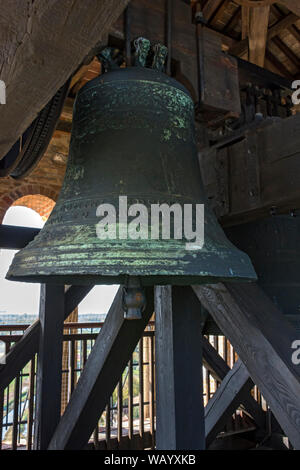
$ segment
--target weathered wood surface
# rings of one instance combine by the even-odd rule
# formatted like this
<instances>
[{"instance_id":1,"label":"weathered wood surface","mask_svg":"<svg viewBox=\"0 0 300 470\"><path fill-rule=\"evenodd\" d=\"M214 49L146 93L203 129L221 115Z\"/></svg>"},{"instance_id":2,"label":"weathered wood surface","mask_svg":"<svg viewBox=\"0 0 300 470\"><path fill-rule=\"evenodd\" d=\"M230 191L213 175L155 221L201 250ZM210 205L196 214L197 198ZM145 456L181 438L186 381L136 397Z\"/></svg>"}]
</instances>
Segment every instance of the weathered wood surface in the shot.
<instances>
[{"instance_id":1,"label":"weathered wood surface","mask_svg":"<svg viewBox=\"0 0 300 470\"><path fill-rule=\"evenodd\" d=\"M94 46L106 34L110 27L126 7L128 0L50 0L38 0L34 2L30 0L2 0L0 12L0 79L5 82L7 91L6 104L0 107L0 158L2 158L34 119L39 111L43 108L56 92L67 80Z\"/></svg>"},{"instance_id":2,"label":"weathered wood surface","mask_svg":"<svg viewBox=\"0 0 300 470\"><path fill-rule=\"evenodd\" d=\"M64 286L50 285L41 285L40 306L39 320L40 320L39 350L37 362L36 396L35 417L35 432L34 434L36 450L46 450L54 431L58 424L61 412L61 395L62 373L62 353L64 313Z\"/></svg>"},{"instance_id":3,"label":"weathered wood surface","mask_svg":"<svg viewBox=\"0 0 300 470\"><path fill-rule=\"evenodd\" d=\"M214 112L213 117L217 112L225 114L229 113L238 117L241 111L240 93L239 86L238 66L235 58L224 54L221 47L221 39L212 32L204 28L199 26L197 30L197 36L199 60L200 94L201 104L205 111L203 119L209 120L209 112Z\"/></svg>"},{"instance_id":4,"label":"weathered wood surface","mask_svg":"<svg viewBox=\"0 0 300 470\"><path fill-rule=\"evenodd\" d=\"M279 214L300 207L300 114L287 118L245 133L244 139L219 150L214 149L201 153L200 160L202 175L208 198L219 219L224 226L234 225L255 219L270 214L271 209L275 207Z\"/></svg>"},{"instance_id":5,"label":"weathered wood surface","mask_svg":"<svg viewBox=\"0 0 300 470\"><path fill-rule=\"evenodd\" d=\"M299 0L279 0L278 4L279 3L283 5L291 11L300 17L300 7Z\"/></svg>"},{"instance_id":6,"label":"weathered wood surface","mask_svg":"<svg viewBox=\"0 0 300 470\"><path fill-rule=\"evenodd\" d=\"M203 338L203 363L210 373L218 382L222 382L225 377L230 373L231 369L206 338ZM245 410L253 419L258 427L264 429L266 424L266 414L249 392L248 394L240 393L238 401L240 401L237 406L242 405ZM244 381L240 382L240 391L243 388L250 378L249 371L243 375ZM252 379L250 389L254 386ZM239 391L237 389L236 394L238 395Z\"/></svg>"},{"instance_id":7,"label":"weathered wood surface","mask_svg":"<svg viewBox=\"0 0 300 470\"><path fill-rule=\"evenodd\" d=\"M40 326L40 321L37 320L27 329L19 342L14 345L6 357L6 361L5 365L0 366L0 390L4 390L33 357L37 353L39 348ZM94 286L72 286L65 292L65 309L64 320L68 317Z\"/></svg>"},{"instance_id":8,"label":"weathered wood surface","mask_svg":"<svg viewBox=\"0 0 300 470\"><path fill-rule=\"evenodd\" d=\"M249 21L249 61L259 66L264 67L267 39L269 19L270 10L270 6L261 6L263 7L254 8L250 10Z\"/></svg>"},{"instance_id":9,"label":"weathered wood surface","mask_svg":"<svg viewBox=\"0 0 300 470\"><path fill-rule=\"evenodd\" d=\"M146 289L147 305L141 320L125 320L122 305L122 287L117 294L91 352L70 400L50 443L49 450L55 450L82 449L87 442L108 402L110 396L113 392L124 369L128 363L133 352L154 310L153 299L153 288Z\"/></svg>"},{"instance_id":10,"label":"weathered wood surface","mask_svg":"<svg viewBox=\"0 0 300 470\"><path fill-rule=\"evenodd\" d=\"M292 363L292 343L298 338L298 334L290 325L283 315L256 284L219 283L221 284L202 286L193 286L195 292L201 302L210 313L220 328L236 350L247 369L253 381L259 388L270 407L277 420L296 449L300 449L300 366Z\"/></svg>"},{"instance_id":11,"label":"weathered wood surface","mask_svg":"<svg viewBox=\"0 0 300 470\"><path fill-rule=\"evenodd\" d=\"M155 336L156 366L156 449L161 450L194 450L205 449L204 411L203 407L202 378L202 326L198 300L190 287L166 286L156 286L155 291L155 312L156 332Z\"/></svg>"},{"instance_id":12,"label":"weathered wood surface","mask_svg":"<svg viewBox=\"0 0 300 470\"><path fill-rule=\"evenodd\" d=\"M227 374L211 399L210 399L205 408L205 423L206 445L209 446L219 432L223 430L226 424L236 410L242 402L243 398L249 394L253 385L253 383L246 368L240 359L238 360Z\"/></svg>"}]
</instances>

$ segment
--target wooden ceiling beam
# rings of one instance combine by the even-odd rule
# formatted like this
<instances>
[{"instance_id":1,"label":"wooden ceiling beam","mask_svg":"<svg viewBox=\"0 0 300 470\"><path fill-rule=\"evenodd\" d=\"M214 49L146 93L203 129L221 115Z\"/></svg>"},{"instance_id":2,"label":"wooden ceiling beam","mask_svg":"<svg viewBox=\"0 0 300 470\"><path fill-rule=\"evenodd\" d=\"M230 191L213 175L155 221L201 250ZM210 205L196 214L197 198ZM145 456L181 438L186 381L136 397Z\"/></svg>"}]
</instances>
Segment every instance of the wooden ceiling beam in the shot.
<instances>
[{"instance_id":1,"label":"wooden ceiling beam","mask_svg":"<svg viewBox=\"0 0 300 470\"><path fill-rule=\"evenodd\" d=\"M299 0L280 0L277 2L284 6L292 12L300 17L300 4Z\"/></svg>"},{"instance_id":2,"label":"wooden ceiling beam","mask_svg":"<svg viewBox=\"0 0 300 470\"><path fill-rule=\"evenodd\" d=\"M285 29L292 26L299 18L293 14L289 14L284 18L276 23L276 24L269 28L267 36L267 41L273 38L279 34ZM237 56L241 56L247 53L248 47L248 39L244 37L240 42L235 44L230 51L230 53Z\"/></svg>"},{"instance_id":3,"label":"wooden ceiling beam","mask_svg":"<svg viewBox=\"0 0 300 470\"><path fill-rule=\"evenodd\" d=\"M224 13L230 2L230 0L223 0L223 3L221 3L215 12L212 16L210 20L210 24L213 25L211 24L217 25L218 21L221 20L222 20Z\"/></svg>"},{"instance_id":4,"label":"wooden ceiling beam","mask_svg":"<svg viewBox=\"0 0 300 470\"><path fill-rule=\"evenodd\" d=\"M238 6L233 14L225 26L223 30L223 33L231 32L235 27L238 23L241 15L241 8L242 7Z\"/></svg>"},{"instance_id":5,"label":"wooden ceiling beam","mask_svg":"<svg viewBox=\"0 0 300 470\"><path fill-rule=\"evenodd\" d=\"M293 79L293 75L290 72L272 53L269 49L266 52L266 60L270 62L276 69L278 73L292 80Z\"/></svg>"},{"instance_id":6,"label":"wooden ceiling beam","mask_svg":"<svg viewBox=\"0 0 300 470\"><path fill-rule=\"evenodd\" d=\"M203 9L203 15L205 19L209 22L211 22L210 21L218 9L221 5L223 1L224 0L208 0L205 5Z\"/></svg>"},{"instance_id":7,"label":"wooden ceiling beam","mask_svg":"<svg viewBox=\"0 0 300 470\"><path fill-rule=\"evenodd\" d=\"M6 84L7 93L5 106L1 106L0 123L1 134L0 141L0 159L4 157L19 137L28 127L35 118L40 110L46 105L56 92L69 78L96 44L107 32L128 4L128 0L80 0L66 1L54 0L50 2L46 0L37 0L33 2L21 2L17 0L2 0L0 14L0 77Z\"/></svg>"},{"instance_id":8,"label":"wooden ceiling beam","mask_svg":"<svg viewBox=\"0 0 300 470\"><path fill-rule=\"evenodd\" d=\"M249 16L249 61L259 66L264 67L266 47L267 41L269 18L270 6L264 6L251 9Z\"/></svg>"},{"instance_id":9,"label":"wooden ceiling beam","mask_svg":"<svg viewBox=\"0 0 300 470\"><path fill-rule=\"evenodd\" d=\"M300 60L298 56L278 37L274 37L273 39L272 37L272 42L281 50L295 67L300 68Z\"/></svg>"},{"instance_id":10,"label":"wooden ceiling beam","mask_svg":"<svg viewBox=\"0 0 300 470\"><path fill-rule=\"evenodd\" d=\"M247 38L249 34L249 30L250 12L250 8L246 6L242 6L241 9L241 30L242 28L241 34L242 40L247 40Z\"/></svg>"}]
</instances>

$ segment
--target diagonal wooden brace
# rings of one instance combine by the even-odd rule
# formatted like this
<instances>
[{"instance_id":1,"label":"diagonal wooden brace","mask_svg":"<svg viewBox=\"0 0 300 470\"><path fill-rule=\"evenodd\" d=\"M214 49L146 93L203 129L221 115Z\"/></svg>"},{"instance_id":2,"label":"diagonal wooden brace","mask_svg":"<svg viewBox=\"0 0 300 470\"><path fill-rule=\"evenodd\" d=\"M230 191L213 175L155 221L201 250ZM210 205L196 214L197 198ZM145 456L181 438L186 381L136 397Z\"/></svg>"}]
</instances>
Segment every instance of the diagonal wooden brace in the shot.
<instances>
[{"instance_id":1,"label":"diagonal wooden brace","mask_svg":"<svg viewBox=\"0 0 300 470\"><path fill-rule=\"evenodd\" d=\"M219 432L221 432L230 418L239 406L243 398L248 395L253 385L253 383L246 368L240 359L238 360L223 380L220 386L208 403L205 408L205 420L206 444L208 447Z\"/></svg>"},{"instance_id":2,"label":"diagonal wooden brace","mask_svg":"<svg viewBox=\"0 0 300 470\"><path fill-rule=\"evenodd\" d=\"M293 342L299 338L299 333L291 327L280 311L256 284L221 283L213 285L203 285L193 286L194 290L202 304L210 313L224 334L229 340L246 366L253 381L259 388L279 423L285 432L295 449L300 449L300 366L293 363L292 358L293 351L292 346Z\"/></svg>"},{"instance_id":3,"label":"diagonal wooden brace","mask_svg":"<svg viewBox=\"0 0 300 470\"><path fill-rule=\"evenodd\" d=\"M87 442L108 402L109 398L113 392L124 369L128 363L138 341L141 337L154 310L153 301L153 288L146 288L147 306L140 320L125 320L122 305L122 288L120 288L110 309L103 326L99 334L68 405L52 438L49 449L53 450L82 449Z\"/></svg>"},{"instance_id":4,"label":"diagonal wooden brace","mask_svg":"<svg viewBox=\"0 0 300 470\"><path fill-rule=\"evenodd\" d=\"M218 409L214 415L214 421L206 425L206 435L209 442L222 430L221 421L224 422L237 409L239 405L243 405L245 409L252 417L258 427L264 429L266 425L266 413L249 393L254 385L249 373L244 365L239 361L238 369L234 368L233 373L224 360L206 338L203 338L203 364L217 381L222 382L216 393L222 397L222 407ZM211 398L206 408L206 411L212 407L213 402ZM232 383L232 376L235 382L233 387L231 387ZM216 403L216 399L213 401ZM210 416L212 411L211 409Z\"/></svg>"},{"instance_id":5,"label":"diagonal wooden brace","mask_svg":"<svg viewBox=\"0 0 300 470\"><path fill-rule=\"evenodd\" d=\"M13 347L6 357L6 363L0 367L0 390L4 390L23 368L33 357L38 351L39 346L40 328L40 321L37 320L27 329L21 339ZM64 318L66 319L90 291L94 287L91 285L89 286L72 286L65 292L65 313Z\"/></svg>"}]
</instances>

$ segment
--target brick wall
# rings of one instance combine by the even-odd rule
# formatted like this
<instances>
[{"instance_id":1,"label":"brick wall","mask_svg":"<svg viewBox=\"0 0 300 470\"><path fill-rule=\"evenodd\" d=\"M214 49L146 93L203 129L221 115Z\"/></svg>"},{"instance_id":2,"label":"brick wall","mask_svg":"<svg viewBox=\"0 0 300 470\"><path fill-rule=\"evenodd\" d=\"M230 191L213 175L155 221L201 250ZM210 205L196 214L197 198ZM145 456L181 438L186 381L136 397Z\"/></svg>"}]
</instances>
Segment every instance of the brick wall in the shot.
<instances>
[{"instance_id":1,"label":"brick wall","mask_svg":"<svg viewBox=\"0 0 300 470\"><path fill-rule=\"evenodd\" d=\"M13 191L5 193L0 196L0 223L2 223L5 214L9 207L14 206L24 206L32 209L39 213L44 221L48 218L53 208L58 197L58 190L48 187L44 187L40 185L36 185L23 183L18 185Z\"/></svg>"}]
</instances>

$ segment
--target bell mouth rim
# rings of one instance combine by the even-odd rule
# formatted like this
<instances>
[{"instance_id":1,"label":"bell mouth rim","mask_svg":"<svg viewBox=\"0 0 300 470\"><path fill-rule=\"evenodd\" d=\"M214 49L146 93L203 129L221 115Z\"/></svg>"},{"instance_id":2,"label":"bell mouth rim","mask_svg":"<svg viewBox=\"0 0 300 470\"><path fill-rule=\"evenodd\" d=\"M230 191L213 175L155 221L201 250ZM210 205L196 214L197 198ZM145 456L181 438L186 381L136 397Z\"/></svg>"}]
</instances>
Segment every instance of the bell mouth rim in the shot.
<instances>
[{"instance_id":1,"label":"bell mouth rim","mask_svg":"<svg viewBox=\"0 0 300 470\"><path fill-rule=\"evenodd\" d=\"M18 276L10 275L5 278L10 281L45 284L68 285L125 285L131 275L126 274L106 276L98 275L57 275ZM237 275L232 277L220 276L207 276L191 275L187 276L169 275L150 275L146 276L138 276L143 287L163 285L175 285L184 286L193 285L214 284L228 282L251 283L255 283L256 277Z\"/></svg>"}]
</instances>

